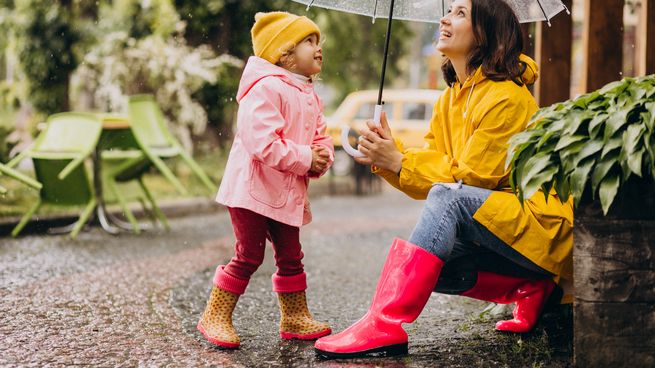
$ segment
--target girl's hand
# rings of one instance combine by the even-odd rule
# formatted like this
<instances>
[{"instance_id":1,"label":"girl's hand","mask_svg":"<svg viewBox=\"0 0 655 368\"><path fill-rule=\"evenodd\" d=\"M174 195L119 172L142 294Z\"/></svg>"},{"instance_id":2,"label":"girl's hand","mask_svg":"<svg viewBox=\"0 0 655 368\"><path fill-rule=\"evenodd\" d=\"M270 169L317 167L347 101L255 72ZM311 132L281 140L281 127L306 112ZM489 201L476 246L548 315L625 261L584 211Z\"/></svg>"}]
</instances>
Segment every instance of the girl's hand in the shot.
<instances>
[{"instance_id":1,"label":"girl's hand","mask_svg":"<svg viewBox=\"0 0 655 368\"><path fill-rule=\"evenodd\" d=\"M309 171L317 174L321 174L327 170L329 161L329 152L325 147L317 145L318 146L312 146L312 162L311 167Z\"/></svg>"},{"instance_id":2,"label":"girl's hand","mask_svg":"<svg viewBox=\"0 0 655 368\"><path fill-rule=\"evenodd\" d=\"M367 121L367 128L361 129L358 148L367 157L359 158L354 158L358 163L368 165L374 165L380 168L392 171L392 172L399 173L401 169L403 155L397 148L393 139L388 123L385 112L383 112L380 119L381 127L377 127L372 121Z\"/></svg>"}]
</instances>

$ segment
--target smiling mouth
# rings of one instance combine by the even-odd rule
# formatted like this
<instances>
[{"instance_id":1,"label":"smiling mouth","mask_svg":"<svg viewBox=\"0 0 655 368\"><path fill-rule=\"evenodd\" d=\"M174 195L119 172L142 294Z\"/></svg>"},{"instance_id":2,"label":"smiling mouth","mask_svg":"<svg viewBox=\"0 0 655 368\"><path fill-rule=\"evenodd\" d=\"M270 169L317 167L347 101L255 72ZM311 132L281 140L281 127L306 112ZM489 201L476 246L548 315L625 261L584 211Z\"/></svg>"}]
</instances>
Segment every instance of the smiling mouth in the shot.
<instances>
[{"instance_id":1,"label":"smiling mouth","mask_svg":"<svg viewBox=\"0 0 655 368\"><path fill-rule=\"evenodd\" d=\"M444 30L440 32L440 38L443 37L444 37L448 38L452 36L452 35L453 34L448 31Z\"/></svg>"},{"instance_id":2,"label":"smiling mouth","mask_svg":"<svg viewBox=\"0 0 655 368\"><path fill-rule=\"evenodd\" d=\"M322 62L323 60L322 56L319 56L314 58L316 61Z\"/></svg>"}]
</instances>

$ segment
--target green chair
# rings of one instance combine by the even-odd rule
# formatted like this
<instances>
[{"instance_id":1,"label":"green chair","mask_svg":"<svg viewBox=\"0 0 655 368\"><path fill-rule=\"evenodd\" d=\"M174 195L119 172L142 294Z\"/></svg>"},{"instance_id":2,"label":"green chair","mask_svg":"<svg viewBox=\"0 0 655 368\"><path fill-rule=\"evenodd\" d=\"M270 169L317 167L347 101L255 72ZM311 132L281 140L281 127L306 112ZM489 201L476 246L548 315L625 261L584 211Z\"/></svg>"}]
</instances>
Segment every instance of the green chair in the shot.
<instances>
[{"instance_id":1,"label":"green chair","mask_svg":"<svg viewBox=\"0 0 655 368\"><path fill-rule=\"evenodd\" d=\"M126 116L111 114L98 114L103 124L103 130L97 146L97 150L101 158L99 175L102 181L101 188L97 188L102 196L102 203L118 203L130 224L126 226L124 222L107 212L107 217L116 225L127 230L132 229L136 234L140 233L141 227L127 205L128 201L139 201L145 213L150 217L155 227L158 220L166 230L170 230L167 219L156 203L153 196L144 183L143 176L150 168L152 164L137 143ZM149 208L145 205L149 202Z\"/></svg>"},{"instance_id":2,"label":"green chair","mask_svg":"<svg viewBox=\"0 0 655 368\"><path fill-rule=\"evenodd\" d=\"M12 236L17 236L34 214L44 203L56 205L84 205L84 209L73 227L70 236L75 238L89 218L97 203L91 181L84 163L92 154L100 136L102 127L100 121L95 115L75 112L69 112L52 115L48 118L46 128L37 138L32 146L21 153L6 165L12 167L26 157L30 157L33 161L36 178L42 185L38 201L26 213L12 232Z\"/></svg>"},{"instance_id":3,"label":"green chair","mask_svg":"<svg viewBox=\"0 0 655 368\"><path fill-rule=\"evenodd\" d=\"M156 203L154 198L143 181L143 175L148 171L152 164L142 151L138 150L102 150L101 155L103 198L104 202L118 202L125 216L128 220L134 232L140 234L141 227L134 215L127 205L129 200L138 200L145 212L151 216L154 225L158 219L166 230L170 229L167 219ZM150 209L145 205L148 201ZM113 219L114 223L118 223L117 219Z\"/></svg>"},{"instance_id":4,"label":"green chair","mask_svg":"<svg viewBox=\"0 0 655 368\"><path fill-rule=\"evenodd\" d=\"M163 161L162 159L180 156L189 166L207 188L212 191L216 189L216 186L187 152L180 145L170 132L167 126L166 121L161 110L152 95L135 95L129 97L128 109L131 128L137 142L148 158L157 168L175 187L180 193L186 195L188 192Z\"/></svg>"},{"instance_id":5,"label":"green chair","mask_svg":"<svg viewBox=\"0 0 655 368\"><path fill-rule=\"evenodd\" d=\"M25 175L20 172L1 163L0 164L0 175L5 175L23 183L35 189L39 190L42 188L42 184L35 180ZM6 188L0 186L0 194L5 194L8 192Z\"/></svg>"}]
</instances>

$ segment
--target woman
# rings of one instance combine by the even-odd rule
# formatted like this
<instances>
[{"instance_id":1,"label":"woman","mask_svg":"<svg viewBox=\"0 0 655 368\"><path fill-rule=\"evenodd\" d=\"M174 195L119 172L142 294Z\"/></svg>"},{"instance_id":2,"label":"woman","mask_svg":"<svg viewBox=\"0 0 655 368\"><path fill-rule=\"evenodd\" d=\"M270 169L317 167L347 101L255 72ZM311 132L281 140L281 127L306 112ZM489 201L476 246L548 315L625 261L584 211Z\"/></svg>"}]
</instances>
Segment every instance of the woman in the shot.
<instances>
[{"instance_id":1,"label":"woman","mask_svg":"<svg viewBox=\"0 0 655 368\"><path fill-rule=\"evenodd\" d=\"M367 156L357 161L372 166L374 172L411 197L426 200L422 214L408 241L395 239L387 257L370 309L364 317L341 333L319 339L314 346L319 356L337 358L364 356L369 354L392 355L407 353L408 336L400 324L413 322L423 309L432 291L461 295L498 303L516 303L512 320L497 322L496 330L525 333L534 327L547 301L562 302L562 290L572 278L572 202L562 204L552 192L547 202L544 193L538 193L522 205L508 187L509 170L505 167L509 137L525 129L537 106L525 85L534 83L537 77L535 62L522 54L521 32L517 18L509 6L503 0L454 0L447 15L441 19L437 48L446 58L442 68L448 86L436 104L425 147L420 149L404 149L401 142L394 142L385 115L379 129L371 123L361 131L359 150Z\"/></svg>"}]
</instances>

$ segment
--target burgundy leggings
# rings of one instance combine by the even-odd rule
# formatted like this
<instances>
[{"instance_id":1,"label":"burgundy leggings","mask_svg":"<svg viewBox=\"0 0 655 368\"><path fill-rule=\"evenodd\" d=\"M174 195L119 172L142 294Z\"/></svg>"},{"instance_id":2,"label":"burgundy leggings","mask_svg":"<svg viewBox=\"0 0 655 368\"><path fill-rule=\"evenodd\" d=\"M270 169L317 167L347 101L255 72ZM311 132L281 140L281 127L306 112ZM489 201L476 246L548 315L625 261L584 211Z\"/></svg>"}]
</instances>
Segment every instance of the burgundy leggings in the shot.
<instances>
[{"instance_id":1,"label":"burgundy leggings","mask_svg":"<svg viewBox=\"0 0 655 368\"><path fill-rule=\"evenodd\" d=\"M224 268L225 273L231 276L247 280L258 268L264 260L266 240L269 239L272 243L278 276L291 276L303 273L304 269L301 261L304 256L299 239L299 228L284 224L249 210L241 208L228 208L236 238L235 255Z\"/></svg>"}]
</instances>

